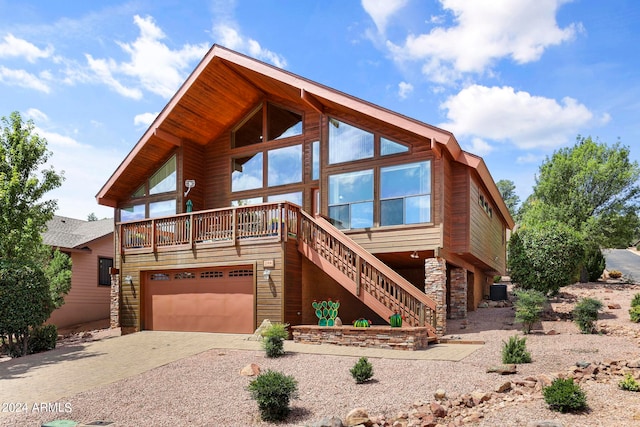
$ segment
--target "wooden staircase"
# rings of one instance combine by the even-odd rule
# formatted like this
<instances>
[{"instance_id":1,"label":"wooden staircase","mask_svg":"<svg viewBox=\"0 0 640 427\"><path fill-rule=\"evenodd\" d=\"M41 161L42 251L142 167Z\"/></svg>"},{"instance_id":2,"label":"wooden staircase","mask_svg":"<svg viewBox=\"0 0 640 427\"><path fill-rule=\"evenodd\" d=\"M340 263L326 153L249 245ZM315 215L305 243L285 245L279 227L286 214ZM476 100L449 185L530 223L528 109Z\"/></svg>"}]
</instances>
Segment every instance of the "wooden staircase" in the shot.
<instances>
[{"instance_id":1,"label":"wooden staircase","mask_svg":"<svg viewBox=\"0 0 640 427\"><path fill-rule=\"evenodd\" d=\"M300 209L298 244L299 251L385 320L396 311L403 316L406 325L427 327L431 337L436 338L436 303L413 285L322 217L313 217Z\"/></svg>"}]
</instances>

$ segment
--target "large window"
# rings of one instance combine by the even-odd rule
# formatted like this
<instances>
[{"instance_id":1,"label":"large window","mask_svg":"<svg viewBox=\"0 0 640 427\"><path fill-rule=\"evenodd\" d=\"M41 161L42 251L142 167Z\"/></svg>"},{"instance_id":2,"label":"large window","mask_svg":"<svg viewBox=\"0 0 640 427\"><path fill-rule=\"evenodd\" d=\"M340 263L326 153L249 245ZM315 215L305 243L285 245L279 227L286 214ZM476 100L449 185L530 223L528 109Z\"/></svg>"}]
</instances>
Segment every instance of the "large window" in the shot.
<instances>
[{"instance_id":1,"label":"large window","mask_svg":"<svg viewBox=\"0 0 640 427\"><path fill-rule=\"evenodd\" d=\"M143 203L138 205L134 205L120 209L120 221L124 222L137 220L144 219L146 214L145 209L146 211L146 207Z\"/></svg>"},{"instance_id":2,"label":"large window","mask_svg":"<svg viewBox=\"0 0 640 427\"><path fill-rule=\"evenodd\" d=\"M334 225L338 228L346 229L353 228L365 228L373 226L373 170L366 170L329 176L329 217L334 221Z\"/></svg>"},{"instance_id":3,"label":"large window","mask_svg":"<svg viewBox=\"0 0 640 427\"><path fill-rule=\"evenodd\" d=\"M374 157L374 134L334 119L329 119L329 163L333 164L363 159Z\"/></svg>"},{"instance_id":4,"label":"large window","mask_svg":"<svg viewBox=\"0 0 640 427\"><path fill-rule=\"evenodd\" d=\"M430 203L431 183L430 162L426 161L417 163L405 164L381 168L380 173L380 225L387 225L410 224L430 222Z\"/></svg>"},{"instance_id":5,"label":"large window","mask_svg":"<svg viewBox=\"0 0 640 427\"><path fill-rule=\"evenodd\" d=\"M98 286L111 286L111 281L110 270L113 266L113 258L99 257L98 260Z\"/></svg>"},{"instance_id":6,"label":"large window","mask_svg":"<svg viewBox=\"0 0 640 427\"><path fill-rule=\"evenodd\" d=\"M302 145L295 145L287 147L271 150L269 150L267 155L268 161L268 186L275 186L301 182L302 180Z\"/></svg>"},{"instance_id":7,"label":"large window","mask_svg":"<svg viewBox=\"0 0 640 427\"><path fill-rule=\"evenodd\" d=\"M232 176L232 191L239 191L262 188L263 184L263 154L260 152L251 156L240 158L236 158L232 160L233 165Z\"/></svg>"},{"instance_id":8,"label":"large window","mask_svg":"<svg viewBox=\"0 0 640 427\"><path fill-rule=\"evenodd\" d=\"M176 156L172 156L164 165L153 174L149 180L149 194L151 195L176 191L176 184L177 180L176 169Z\"/></svg>"},{"instance_id":9,"label":"large window","mask_svg":"<svg viewBox=\"0 0 640 427\"><path fill-rule=\"evenodd\" d=\"M266 130L264 124L265 108L261 105L252 111L245 119L232 133L232 146L236 148L248 146L261 143L265 140L264 135L267 135L266 140L277 140L299 135L303 134L303 119L302 115L284 108L271 104L267 104L266 111Z\"/></svg>"},{"instance_id":10,"label":"large window","mask_svg":"<svg viewBox=\"0 0 640 427\"><path fill-rule=\"evenodd\" d=\"M282 202L286 201L294 203L302 207L302 192L291 192L293 193L288 193L275 195L271 195L267 197L268 202Z\"/></svg>"},{"instance_id":11,"label":"large window","mask_svg":"<svg viewBox=\"0 0 640 427\"><path fill-rule=\"evenodd\" d=\"M151 218L167 216L176 215L176 199L171 199L167 200L149 203L149 217Z\"/></svg>"}]
</instances>

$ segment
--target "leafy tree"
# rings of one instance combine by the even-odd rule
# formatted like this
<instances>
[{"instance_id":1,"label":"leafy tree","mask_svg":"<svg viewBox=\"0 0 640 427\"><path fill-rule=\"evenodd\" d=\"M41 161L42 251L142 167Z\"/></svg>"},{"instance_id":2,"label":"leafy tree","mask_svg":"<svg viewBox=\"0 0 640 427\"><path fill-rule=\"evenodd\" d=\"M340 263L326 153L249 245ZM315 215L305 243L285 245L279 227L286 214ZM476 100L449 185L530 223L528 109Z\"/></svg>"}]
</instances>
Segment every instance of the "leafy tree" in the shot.
<instances>
[{"instance_id":1,"label":"leafy tree","mask_svg":"<svg viewBox=\"0 0 640 427\"><path fill-rule=\"evenodd\" d=\"M64 176L46 165L51 155L47 148L46 140L34 133L34 125L32 121L23 122L19 112L13 112L8 119L2 116L0 134L0 219L0 291L0 334L6 336L13 354L18 355L27 353L30 330L42 324L51 314L54 309L63 304L63 297L70 289L70 261L67 256L58 252L52 254L50 248L43 244L41 235L46 229L46 224L53 216L58 203L54 200L42 200L45 194L61 185ZM19 342L21 350L17 350Z\"/></svg>"},{"instance_id":2,"label":"leafy tree","mask_svg":"<svg viewBox=\"0 0 640 427\"><path fill-rule=\"evenodd\" d=\"M513 218L517 218L518 214L518 205L520 204L520 200L519 196L515 192L515 185L512 180L499 180L496 184L501 195L510 213Z\"/></svg>"},{"instance_id":3,"label":"leafy tree","mask_svg":"<svg viewBox=\"0 0 640 427\"><path fill-rule=\"evenodd\" d=\"M89 214L87 218L87 221L91 222L96 221L98 221L98 218L95 213L94 214L93 212Z\"/></svg>"},{"instance_id":4,"label":"leafy tree","mask_svg":"<svg viewBox=\"0 0 640 427\"><path fill-rule=\"evenodd\" d=\"M541 165L532 196L525 203L521 212L523 224L539 224L548 220L554 220L568 225L582 235L585 240L602 247L628 247L640 232L640 219L638 215L638 207L640 200L640 166L629 158L630 150L618 142L610 146L590 138L578 136L576 144L570 148L564 148L557 151Z\"/></svg>"},{"instance_id":5,"label":"leafy tree","mask_svg":"<svg viewBox=\"0 0 640 427\"><path fill-rule=\"evenodd\" d=\"M508 248L508 263L512 280L524 289L534 289L546 294L556 294L561 287L572 283L584 256L584 243L580 235L570 227L564 224L556 222L548 222L535 226L524 226L511 236Z\"/></svg>"},{"instance_id":6,"label":"leafy tree","mask_svg":"<svg viewBox=\"0 0 640 427\"><path fill-rule=\"evenodd\" d=\"M44 168L51 154L47 149L47 141L34 133L34 125L32 121L24 123L18 112L13 112L9 118L2 117L1 121L3 125L0 137L0 205L2 209L0 215L0 259L30 259L43 257L43 251L41 233L46 230L46 224L53 216L58 203L54 200L42 200L44 195L62 184L63 176L55 172L53 168Z\"/></svg>"}]
</instances>

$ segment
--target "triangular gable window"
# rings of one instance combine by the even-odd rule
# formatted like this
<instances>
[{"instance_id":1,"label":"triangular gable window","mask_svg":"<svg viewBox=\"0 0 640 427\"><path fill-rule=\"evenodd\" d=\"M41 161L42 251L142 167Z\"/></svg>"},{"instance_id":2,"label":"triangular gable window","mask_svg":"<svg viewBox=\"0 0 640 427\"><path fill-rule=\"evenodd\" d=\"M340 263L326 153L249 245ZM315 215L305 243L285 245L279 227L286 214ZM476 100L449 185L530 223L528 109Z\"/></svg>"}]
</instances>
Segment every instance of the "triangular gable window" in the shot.
<instances>
[{"instance_id":1,"label":"triangular gable window","mask_svg":"<svg viewBox=\"0 0 640 427\"><path fill-rule=\"evenodd\" d=\"M176 156L174 155L159 169L152 176L149 180L149 194L151 195L174 191L176 191L177 176L176 173Z\"/></svg>"},{"instance_id":2,"label":"triangular gable window","mask_svg":"<svg viewBox=\"0 0 640 427\"><path fill-rule=\"evenodd\" d=\"M380 148L381 149L380 153L382 156L403 153L409 152L409 147L399 143L389 140L385 138L381 137L380 140L381 145Z\"/></svg>"},{"instance_id":3,"label":"triangular gable window","mask_svg":"<svg viewBox=\"0 0 640 427\"><path fill-rule=\"evenodd\" d=\"M138 198L146 196L146 187L147 186L143 185L140 187L133 193L132 198Z\"/></svg>"},{"instance_id":4,"label":"triangular gable window","mask_svg":"<svg viewBox=\"0 0 640 427\"><path fill-rule=\"evenodd\" d=\"M238 148L260 143L263 141L263 107L261 104L258 108L251 112L249 116L239 125L232 135L233 143L233 147Z\"/></svg>"},{"instance_id":5,"label":"triangular gable window","mask_svg":"<svg viewBox=\"0 0 640 427\"><path fill-rule=\"evenodd\" d=\"M286 138L303 134L302 122L302 116L299 114L277 106L270 104L268 106L268 140L274 140Z\"/></svg>"}]
</instances>

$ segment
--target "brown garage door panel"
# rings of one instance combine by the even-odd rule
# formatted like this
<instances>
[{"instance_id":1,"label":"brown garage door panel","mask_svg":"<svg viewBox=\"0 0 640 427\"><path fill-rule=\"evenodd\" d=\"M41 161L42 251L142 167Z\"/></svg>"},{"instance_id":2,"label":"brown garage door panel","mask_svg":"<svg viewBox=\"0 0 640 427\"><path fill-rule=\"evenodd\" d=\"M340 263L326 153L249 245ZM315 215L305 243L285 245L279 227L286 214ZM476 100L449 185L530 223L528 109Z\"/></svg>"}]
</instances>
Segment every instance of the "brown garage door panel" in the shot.
<instances>
[{"instance_id":1,"label":"brown garage door panel","mask_svg":"<svg viewBox=\"0 0 640 427\"><path fill-rule=\"evenodd\" d=\"M230 280L218 279L210 281L200 280L188 281L184 280L161 282L152 282L146 286L145 299L145 329L157 330L233 333L252 333L255 327L253 314L254 308L253 281L252 277L245 277L244 280Z\"/></svg>"}]
</instances>

